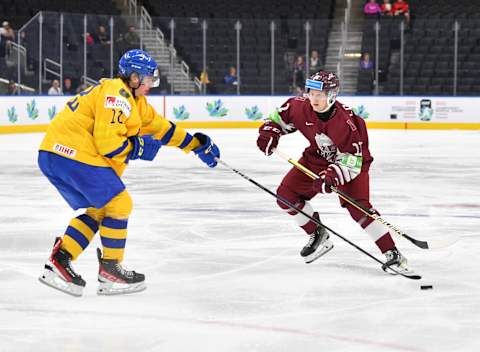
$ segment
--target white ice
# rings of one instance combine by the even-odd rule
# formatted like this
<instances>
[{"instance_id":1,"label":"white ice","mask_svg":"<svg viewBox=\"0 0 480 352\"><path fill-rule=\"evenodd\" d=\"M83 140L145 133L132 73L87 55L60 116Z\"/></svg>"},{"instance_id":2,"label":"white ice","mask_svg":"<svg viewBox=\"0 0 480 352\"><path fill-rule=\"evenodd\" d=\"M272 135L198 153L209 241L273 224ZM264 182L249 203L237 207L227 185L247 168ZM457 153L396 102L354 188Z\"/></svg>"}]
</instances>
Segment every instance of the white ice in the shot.
<instances>
[{"instance_id":1,"label":"white ice","mask_svg":"<svg viewBox=\"0 0 480 352\"><path fill-rule=\"evenodd\" d=\"M399 248L423 279L416 281L384 274L377 263L333 235L335 248L324 257L309 265L304 264L298 253L308 239L276 205L273 197L224 167L207 168L195 157L170 148L163 148L154 163L134 161L123 177L136 205L130 219L125 266L146 273L148 287L145 292L126 296L105 297L97 296L95 247L100 245L99 235L74 265L87 282L83 298L74 298L40 284L37 280L56 236L61 235L74 214L41 174L36 164L37 147L42 134L0 135L0 351L70 352L109 351L242 351L276 352L285 351L480 351L480 278L479 269L480 233L480 133L453 131L402 131L370 130L371 150L375 158L371 172L371 196L373 204L385 218L415 238L426 240L452 237L460 240L448 248L432 251L419 249L402 238L394 237ZM267 158L255 148L256 130L212 130L207 131L221 148L223 160L273 191L290 165L275 156ZM336 197L331 195L316 198L312 202L326 224L383 260L375 245L339 206ZM299 156L306 142L297 135L282 138L281 148L295 158ZM419 285L433 285L434 290L422 291Z\"/></svg>"}]
</instances>

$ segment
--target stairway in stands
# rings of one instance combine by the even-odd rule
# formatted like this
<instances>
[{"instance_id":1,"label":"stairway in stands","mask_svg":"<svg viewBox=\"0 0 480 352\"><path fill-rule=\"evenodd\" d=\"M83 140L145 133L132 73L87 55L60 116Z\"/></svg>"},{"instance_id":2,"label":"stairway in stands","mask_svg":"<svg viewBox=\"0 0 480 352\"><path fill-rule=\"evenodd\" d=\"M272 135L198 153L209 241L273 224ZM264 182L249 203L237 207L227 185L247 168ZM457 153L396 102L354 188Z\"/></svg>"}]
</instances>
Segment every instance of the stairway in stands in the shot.
<instances>
[{"instance_id":1,"label":"stairway in stands","mask_svg":"<svg viewBox=\"0 0 480 352\"><path fill-rule=\"evenodd\" d=\"M359 60L361 52L362 38L363 14L363 0L351 0L350 19L347 28L347 38L343 52L344 52L342 70L341 92L345 94L355 94L357 90L357 82L359 66ZM339 61L339 53L342 43L342 24L345 20L345 9L347 6L347 0L339 0L336 3L332 28L329 37L329 45L327 50L325 70L337 72L337 65Z\"/></svg>"}]
</instances>

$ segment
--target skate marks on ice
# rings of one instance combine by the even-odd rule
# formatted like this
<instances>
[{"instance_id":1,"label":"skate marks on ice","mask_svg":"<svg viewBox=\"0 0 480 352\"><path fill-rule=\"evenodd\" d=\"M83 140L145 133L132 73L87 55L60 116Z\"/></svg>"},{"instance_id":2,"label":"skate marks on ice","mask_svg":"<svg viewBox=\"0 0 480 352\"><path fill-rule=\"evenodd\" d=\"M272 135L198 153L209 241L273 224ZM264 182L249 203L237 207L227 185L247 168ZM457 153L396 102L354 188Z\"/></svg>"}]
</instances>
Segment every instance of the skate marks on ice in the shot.
<instances>
[{"instance_id":1,"label":"skate marks on ice","mask_svg":"<svg viewBox=\"0 0 480 352\"><path fill-rule=\"evenodd\" d=\"M337 239L332 251L314 263L305 265L298 253L308 239L276 209L275 200L227 171L204 169L196 158L165 148L153 164L138 162L126 172L125 179L135 204L130 224L125 264L146 272L148 289L137 295L121 297L98 297L95 292L98 267L93 248L88 248L75 267L87 281L85 295L79 300L49 289L36 281L55 235L63 231L72 215L47 181L34 173L36 154L27 151L36 149L40 138L30 136L0 136L0 160L12 166L11 170L2 167L0 174L1 221L0 272L2 287L0 294L0 351L50 351L67 344L71 351L126 350L151 351L218 351L218 345L225 351L289 352L293 350L312 351L439 351L480 350L478 269L470 261L478 255L478 208L469 206L480 194L473 175L479 162L471 155L480 149L479 135L447 133L429 137L425 132L371 131L371 144L375 158L372 180L372 201L383 215L407 232L426 239L451 233L462 239L448 249L429 252L414 248L406 240L396 240L411 263L425 278L418 284L384 274L377 265ZM222 158L273 190L289 167L259 154L254 145L255 131L212 131L212 137L222 148ZM325 223L379 257L371 243L342 210L334 196L312 202L325 214ZM300 143L288 136L281 147L292 156L297 156ZM454 166L468 165L468 177L453 180L448 175L456 172ZM112 324L124 331L135 327L135 336L101 329ZM435 159L431 171L425 170L429 160L418 152L429 149ZM433 284L433 291L420 291L421 283ZM19 152L12 153L13 146L25 143ZM91 247L101 244L97 236ZM439 146L440 142L449 144L449 149ZM468 159L464 148L472 151ZM13 172L20 165L23 171Z\"/></svg>"}]
</instances>

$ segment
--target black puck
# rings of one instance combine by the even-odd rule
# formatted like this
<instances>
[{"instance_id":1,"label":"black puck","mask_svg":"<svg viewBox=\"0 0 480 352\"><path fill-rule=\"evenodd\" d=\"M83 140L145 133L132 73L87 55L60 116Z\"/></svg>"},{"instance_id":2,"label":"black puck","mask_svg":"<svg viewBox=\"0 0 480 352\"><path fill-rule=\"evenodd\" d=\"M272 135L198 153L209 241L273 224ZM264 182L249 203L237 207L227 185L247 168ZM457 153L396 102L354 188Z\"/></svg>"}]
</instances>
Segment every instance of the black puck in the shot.
<instances>
[{"instance_id":1,"label":"black puck","mask_svg":"<svg viewBox=\"0 0 480 352\"><path fill-rule=\"evenodd\" d=\"M423 285L419 288L421 288L421 290L426 290L433 289L433 286L431 285Z\"/></svg>"}]
</instances>

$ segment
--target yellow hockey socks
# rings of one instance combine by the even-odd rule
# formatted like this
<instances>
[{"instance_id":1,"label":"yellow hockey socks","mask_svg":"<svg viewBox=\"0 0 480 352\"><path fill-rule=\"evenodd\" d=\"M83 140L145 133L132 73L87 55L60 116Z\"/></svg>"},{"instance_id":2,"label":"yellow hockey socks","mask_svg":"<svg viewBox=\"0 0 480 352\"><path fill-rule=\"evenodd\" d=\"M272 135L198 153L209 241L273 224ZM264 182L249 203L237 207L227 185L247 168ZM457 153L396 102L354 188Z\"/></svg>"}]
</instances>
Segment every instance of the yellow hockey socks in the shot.
<instances>
[{"instance_id":1,"label":"yellow hockey socks","mask_svg":"<svg viewBox=\"0 0 480 352\"><path fill-rule=\"evenodd\" d=\"M127 231L128 219L116 219L109 217L105 217L102 222L100 226L100 231L101 239L103 247L103 259L114 259L119 261L120 263L123 259L125 246L126 244Z\"/></svg>"},{"instance_id":2,"label":"yellow hockey socks","mask_svg":"<svg viewBox=\"0 0 480 352\"><path fill-rule=\"evenodd\" d=\"M72 219L69 224L66 230L61 247L72 255L72 260L75 260L84 250L89 244L98 230L98 223L91 217L85 214L84 214Z\"/></svg>"}]
</instances>

